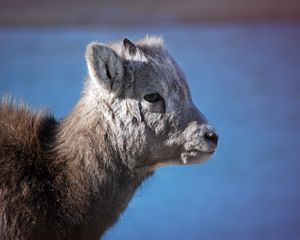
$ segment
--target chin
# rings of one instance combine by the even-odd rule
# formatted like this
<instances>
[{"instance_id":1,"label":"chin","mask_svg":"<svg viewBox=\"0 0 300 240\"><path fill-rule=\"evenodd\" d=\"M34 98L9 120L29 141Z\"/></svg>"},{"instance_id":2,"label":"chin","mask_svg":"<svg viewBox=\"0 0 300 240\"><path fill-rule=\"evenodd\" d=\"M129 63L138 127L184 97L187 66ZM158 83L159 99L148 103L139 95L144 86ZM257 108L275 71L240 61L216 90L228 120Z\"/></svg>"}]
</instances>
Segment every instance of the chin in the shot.
<instances>
[{"instance_id":1,"label":"chin","mask_svg":"<svg viewBox=\"0 0 300 240\"><path fill-rule=\"evenodd\" d=\"M215 151L208 152L194 151L190 151L188 152L184 152L181 154L181 158L180 165L181 165L200 164L210 159L214 155Z\"/></svg>"},{"instance_id":2,"label":"chin","mask_svg":"<svg viewBox=\"0 0 300 240\"><path fill-rule=\"evenodd\" d=\"M159 162L149 165L144 165L143 168L146 167L148 171L150 171L152 172L159 168L167 166L178 165L186 165L199 164L204 162L208 160L214 155L215 151L208 152L192 151L187 151L189 152L184 152L176 159L170 159L163 162Z\"/></svg>"}]
</instances>

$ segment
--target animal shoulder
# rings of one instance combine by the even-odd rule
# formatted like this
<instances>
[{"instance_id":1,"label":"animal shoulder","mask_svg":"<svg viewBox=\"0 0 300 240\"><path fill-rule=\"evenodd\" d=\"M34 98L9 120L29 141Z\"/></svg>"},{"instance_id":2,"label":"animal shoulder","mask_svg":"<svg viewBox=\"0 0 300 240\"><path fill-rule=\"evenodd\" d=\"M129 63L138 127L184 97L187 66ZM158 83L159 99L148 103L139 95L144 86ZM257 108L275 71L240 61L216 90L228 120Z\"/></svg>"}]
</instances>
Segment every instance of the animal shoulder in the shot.
<instances>
[{"instance_id":1,"label":"animal shoulder","mask_svg":"<svg viewBox=\"0 0 300 240\"><path fill-rule=\"evenodd\" d=\"M49 216L49 208L53 207L55 197L52 184L54 178L53 173L49 167L51 160L47 158L52 132L56 124L55 120L44 113L40 112L32 112L28 108L12 104L2 103L0 106L0 200L1 204L0 209L0 223L1 221L0 235L5 239L24 239L28 234L28 240L39 224L40 228L39 231L44 232ZM40 235L37 231L35 234Z\"/></svg>"},{"instance_id":2,"label":"animal shoulder","mask_svg":"<svg viewBox=\"0 0 300 240\"><path fill-rule=\"evenodd\" d=\"M5 103L0 104L0 152L1 176L3 176L3 171L16 171L16 170L29 165L36 165L43 159L50 140L53 133L52 133L56 123L54 119L43 112L32 112L26 107L19 106L15 104Z\"/></svg>"}]
</instances>

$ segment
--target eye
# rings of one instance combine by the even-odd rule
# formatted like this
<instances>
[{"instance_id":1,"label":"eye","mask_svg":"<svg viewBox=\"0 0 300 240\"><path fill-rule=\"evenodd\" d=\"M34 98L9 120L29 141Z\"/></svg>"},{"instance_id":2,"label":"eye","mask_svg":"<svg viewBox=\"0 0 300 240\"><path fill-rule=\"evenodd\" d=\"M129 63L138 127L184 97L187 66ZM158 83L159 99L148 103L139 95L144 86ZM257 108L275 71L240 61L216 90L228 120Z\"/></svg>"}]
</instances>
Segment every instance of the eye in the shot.
<instances>
[{"instance_id":1,"label":"eye","mask_svg":"<svg viewBox=\"0 0 300 240\"><path fill-rule=\"evenodd\" d=\"M159 95L161 94L156 93L152 93L150 94L146 94L144 97L145 100L149 102L153 103L163 100L163 98Z\"/></svg>"}]
</instances>

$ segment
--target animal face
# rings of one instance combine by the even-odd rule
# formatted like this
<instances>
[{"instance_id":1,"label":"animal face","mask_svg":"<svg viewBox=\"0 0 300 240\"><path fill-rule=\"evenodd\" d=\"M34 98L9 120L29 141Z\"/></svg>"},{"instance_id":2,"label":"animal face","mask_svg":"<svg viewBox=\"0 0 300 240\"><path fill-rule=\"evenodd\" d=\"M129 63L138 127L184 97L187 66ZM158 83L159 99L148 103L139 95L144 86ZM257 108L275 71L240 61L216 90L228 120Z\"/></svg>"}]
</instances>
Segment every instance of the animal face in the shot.
<instances>
[{"instance_id":1,"label":"animal face","mask_svg":"<svg viewBox=\"0 0 300 240\"><path fill-rule=\"evenodd\" d=\"M197 163L209 159L216 150L218 135L212 126L208 124L206 119L193 104L188 86L182 71L165 48L161 38L147 37L135 43L126 39L122 42L118 42L108 45L97 43L90 44L87 49L86 58L89 71L89 87L93 91L85 91L90 93L92 98L98 98L99 107L103 108L102 112L105 120L114 133L113 141L121 156L128 165L135 168L149 168L154 169L158 166L172 164L184 164Z\"/></svg>"}]
</instances>

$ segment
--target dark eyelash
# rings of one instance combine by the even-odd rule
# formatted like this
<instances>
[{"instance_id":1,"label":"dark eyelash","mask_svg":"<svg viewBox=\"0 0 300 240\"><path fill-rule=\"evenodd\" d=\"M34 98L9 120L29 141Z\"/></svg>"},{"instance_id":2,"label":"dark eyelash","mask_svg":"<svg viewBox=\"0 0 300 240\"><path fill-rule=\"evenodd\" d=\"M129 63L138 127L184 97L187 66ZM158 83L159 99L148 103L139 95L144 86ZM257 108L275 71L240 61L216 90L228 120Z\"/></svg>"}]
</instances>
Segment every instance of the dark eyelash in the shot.
<instances>
[{"instance_id":1,"label":"dark eyelash","mask_svg":"<svg viewBox=\"0 0 300 240\"><path fill-rule=\"evenodd\" d=\"M144 98L146 101L154 103L160 101L164 99L159 95L161 94L156 93L152 93L150 94L146 94L144 97Z\"/></svg>"}]
</instances>

